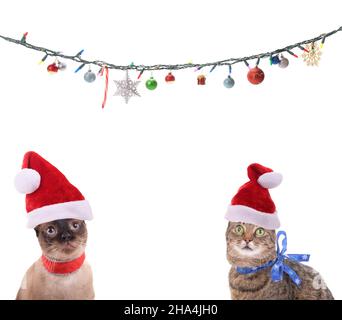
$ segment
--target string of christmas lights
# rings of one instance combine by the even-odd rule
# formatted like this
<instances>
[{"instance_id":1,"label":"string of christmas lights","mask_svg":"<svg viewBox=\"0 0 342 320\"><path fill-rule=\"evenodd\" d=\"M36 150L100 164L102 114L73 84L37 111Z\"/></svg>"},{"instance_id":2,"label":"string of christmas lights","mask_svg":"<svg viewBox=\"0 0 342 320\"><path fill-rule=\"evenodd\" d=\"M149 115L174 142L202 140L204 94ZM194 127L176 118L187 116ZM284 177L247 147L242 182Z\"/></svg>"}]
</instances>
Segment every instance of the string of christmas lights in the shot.
<instances>
[{"instance_id":1,"label":"string of christmas lights","mask_svg":"<svg viewBox=\"0 0 342 320\"><path fill-rule=\"evenodd\" d=\"M20 40L1 35L0 38L12 43L23 46L30 49L45 53L39 63L43 63L50 57L54 57L54 62L47 66L48 73L56 73L64 70L68 67L63 60L71 60L80 64L73 73L77 73L86 66L89 67L84 76L84 80L89 83L94 82L98 76L105 75L105 90L102 108L104 108L107 98L109 69L124 70L126 73L124 80L114 80L117 90L114 95L123 97L126 103L134 96L140 96L137 87L141 81L139 80L145 71L169 70L165 78L166 83L171 83L175 81L175 77L171 71L193 68L195 72L207 67L211 67L210 73L217 67L224 66L228 66L229 70L229 74L223 82L224 87L231 88L235 85L235 80L231 77L232 69L232 65L243 62L249 69L247 76L249 82L256 85L262 83L266 74L258 67L261 59L268 58L271 65L277 65L281 68L286 68L289 64L289 59L284 55L288 54L293 57L297 58L300 56L293 51L299 49L302 51L300 55L308 66L317 66L321 57L323 45L327 38L342 30L342 26L337 29L320 35L314 38L306 40L275 50L244 57L232 58L204 63L167 64L145 65L136 65L132 63L128 65L118 65L100 60L95 60L91 61L82 57L84 49L80 50L76 55L69 55L65 54L61 51L57 51L27 43L28 32L24 33ZM155 90L158 84L152 75L145 83L146 88L150 90ZM197 75L197 85L206 85L206 78L204 74ZM130 70L138 71L137 81L131 79L128 72ZM92 71L91 66L97 66L100 68L97 74ZM256 60L255 67L250 67L249 61Z\"/></svg>"}]
</instances>

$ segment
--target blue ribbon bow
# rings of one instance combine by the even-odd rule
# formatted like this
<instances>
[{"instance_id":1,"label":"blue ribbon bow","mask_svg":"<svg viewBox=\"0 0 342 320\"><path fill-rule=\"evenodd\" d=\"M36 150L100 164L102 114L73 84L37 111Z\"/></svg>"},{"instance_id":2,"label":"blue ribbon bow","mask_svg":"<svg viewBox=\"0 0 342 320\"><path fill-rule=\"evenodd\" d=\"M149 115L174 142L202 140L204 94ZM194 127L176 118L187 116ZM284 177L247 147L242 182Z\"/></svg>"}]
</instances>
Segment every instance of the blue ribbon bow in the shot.
<instances>
[{"instance_id":1,"label":"blue ribbon bow","mask_svg":"<svg viewBox=\"0 0 342 320\"><path fill-rule=\"evenodd\" d=\"M252 274L272 266L271 271L271 278L273 282L278 282L283 280L283 272L287 273L292 281L299 287L302 281L295 271L286 264L285 263L286 259L296 262L304 262L309 261L310 255L308 254L285 254L287 247L287 237L285 231L279 231L277 234L277 258L262 265L257 267L237 267L236 269L238 273L245 274ZM282 243L282 248L280 251L279 238L283 235L284 237Z\"/></svg>"}]
</instances>

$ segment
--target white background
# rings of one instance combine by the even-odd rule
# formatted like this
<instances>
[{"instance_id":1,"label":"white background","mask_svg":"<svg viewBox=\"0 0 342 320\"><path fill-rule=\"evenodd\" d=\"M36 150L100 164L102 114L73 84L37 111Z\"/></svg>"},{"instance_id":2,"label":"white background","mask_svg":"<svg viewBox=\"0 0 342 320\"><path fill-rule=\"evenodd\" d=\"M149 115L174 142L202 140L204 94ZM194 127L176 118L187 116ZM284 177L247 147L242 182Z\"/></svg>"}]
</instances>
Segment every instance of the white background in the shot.
<instances>
[{"instance_id":1,"label":"white background","mask_svg":"<svg viewBox=\"0 0 342 320\"><path fill-rule=\"evenodd\" d=\"M78 74L72 73L78 64L66 60L69 70L53 75L46 73L46 65L37 65L43 54L0 40L0 125L2 174L0 179L1 227L0 299L13 299L26 270L41 254L33 231L26 228L26 215L23 196L14 189L13 178L20 168L23 154L29 150L35 150L59 168L83 193L92 205L96 219L88 223L89 231L88 259L93 268L96 297L100 299L230 299L227 278L229 267L225 257L225 210L240 185L247 181L246 168L251 162L258 162L283 173L285 182L271 193L280 214L282 228L288 232L288 253L312 253L310 265L321 272L336 298L342 299L341 260L341 132L341 76L342 32L326 40L320 67L308 67L299 59L289 57L291 66L283 70L262 59L260 66L267 76L261 86L252 86L246 79L247 67L241 63L232 67L236 85L231 91L223 87L222 83L227 74L227 68L217 68L209 75L209 69L202 70L207 74L207 86L197 86L194 70L175 71L176 81L172 86L164 84L165 71L153 73L160 86L154 91L148 91L143 84L151 73L144 73L139 89L142 98L132 98L127 106L121 97L114 97L115 87L113 80L124 78L124 72L110 70L110 85L107 107L101 110L105 79L99 78L92 85L83 80L84 69ZM205 62L269 51L336 29L341 25L341 1L335 1L163 1L61 1L13 1L4 3L0 14L0 34L18 38L28 30L28 42L72 54L84 49L84 58L103 60L118 64L140 64Z\"/></svg>"}]
</instances>

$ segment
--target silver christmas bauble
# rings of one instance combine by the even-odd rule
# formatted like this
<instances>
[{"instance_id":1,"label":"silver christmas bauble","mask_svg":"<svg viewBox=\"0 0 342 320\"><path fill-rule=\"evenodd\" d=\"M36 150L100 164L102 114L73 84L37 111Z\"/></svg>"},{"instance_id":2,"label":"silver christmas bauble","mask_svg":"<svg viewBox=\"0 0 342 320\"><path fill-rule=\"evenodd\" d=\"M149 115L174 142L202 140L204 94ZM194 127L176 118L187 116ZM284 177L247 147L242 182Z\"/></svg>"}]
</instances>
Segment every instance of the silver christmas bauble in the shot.
<instances>
[{"instance_id":1,"label":"silver christmas bauble","mask_svg":"<svg viewBox=\"0 0 342 320\"><path fill-rule=\"evenodd\" d=\"M230 77L232 76L228 76L224 81L223 83L226 88L232 88L235 84L235 82L233 78Z\"/></svg>"},{"instance_id":2,"label":"silver christmas bauble","mask_svg":"<svg viewBox=\"0 0 342 320\"><path fill-rule=\"evenodd\" d=\"M95 73L90 70L88 70L84 75L84 80L89 83L90 83L95 81L96 77Z\"/></svg>"},{"instance_id":3,"label":"silver christmas bauble","mask_svg":"<svg viewBox=\"0 0 342 320\"><path fill-rule=\"evenodd\" d=\"M287 58L283 57L282 57L278 65L279 65L280 68L287 68L289 64L289 60Z\"/></svg>"},{"instance_id":4,"label":"silver christmas bauble","mask_svg":"<svg viewBox=\"0 0 342 320\"><path fill-rule=\"evenodd\" d=\"M67 65L66 64L62 62L58 62L57 66L59 70L64 71L67 67Z\"/></svg>"}]
</instances>

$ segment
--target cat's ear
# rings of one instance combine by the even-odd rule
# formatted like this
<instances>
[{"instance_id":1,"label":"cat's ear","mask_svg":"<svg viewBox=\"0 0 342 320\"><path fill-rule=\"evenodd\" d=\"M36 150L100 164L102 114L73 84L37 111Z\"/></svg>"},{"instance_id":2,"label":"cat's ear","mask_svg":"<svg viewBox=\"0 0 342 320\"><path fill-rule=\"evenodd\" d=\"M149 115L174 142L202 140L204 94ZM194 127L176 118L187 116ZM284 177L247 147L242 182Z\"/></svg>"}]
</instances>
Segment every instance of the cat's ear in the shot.
<instances>
[{"instance_id":1,"label":"cat's ear","mask_svg":"<svg viewBox=\"0 0 342 320\"><path fill-rule=\"evenodd\" d=\"M39 228L37 227L35 228L34 229L37 237L39 237Z\"/></svg>"}]
</instances>

